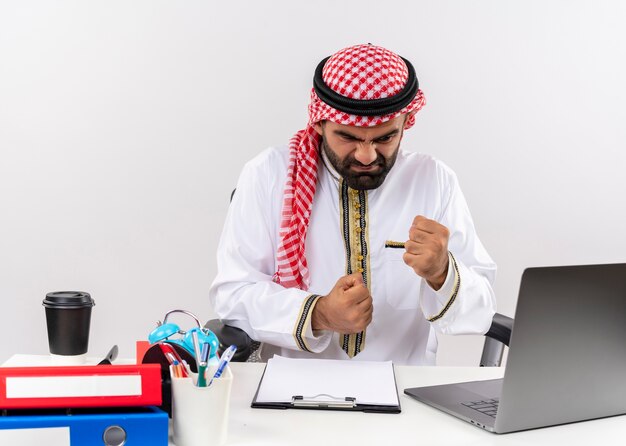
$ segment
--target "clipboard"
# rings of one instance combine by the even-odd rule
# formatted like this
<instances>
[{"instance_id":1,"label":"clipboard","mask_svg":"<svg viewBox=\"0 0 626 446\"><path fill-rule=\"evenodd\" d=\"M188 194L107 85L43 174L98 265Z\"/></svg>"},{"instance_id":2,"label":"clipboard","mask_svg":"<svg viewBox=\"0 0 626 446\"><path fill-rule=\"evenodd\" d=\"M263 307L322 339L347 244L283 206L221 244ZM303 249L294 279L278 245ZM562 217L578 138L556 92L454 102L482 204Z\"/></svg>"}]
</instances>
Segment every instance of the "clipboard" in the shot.
<instances>
[{"instance_id":1,"label":"clipboard","mask_svg":"<svg viewBox=\"0 0 626 446\"><path fill-rule=\"evenodd\" d=\"M357 411L381 413L400 413L401 409L393 364L389 362L318 359L299 359L276 356L268 360L251 405L252 408L276 409L312 409Z\"/></svg>"}]
</instances>

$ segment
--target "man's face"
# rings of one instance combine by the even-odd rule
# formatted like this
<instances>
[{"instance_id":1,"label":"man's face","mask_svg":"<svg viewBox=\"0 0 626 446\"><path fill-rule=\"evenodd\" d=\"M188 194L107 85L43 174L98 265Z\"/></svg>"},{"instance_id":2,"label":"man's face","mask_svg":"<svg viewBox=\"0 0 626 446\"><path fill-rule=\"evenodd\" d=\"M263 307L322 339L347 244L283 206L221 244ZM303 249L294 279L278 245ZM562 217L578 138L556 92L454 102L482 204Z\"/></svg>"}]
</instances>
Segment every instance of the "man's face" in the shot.
<instances>
[{"instance_id":1,"label":"man's face","mask_svg":"<svg viewBox=\"0 0 626 446\"><path fill-rule=\"evenodd\" d=\"M315 129L322 137L321 146L334 168L343 178L350 188L358 190L368 190L378 188L384 181L396 160L405 122L406 115L401 115L383 124L372 127L358 127L339 124L329 121L315 124Z\"/></svg>"}]
</instances>

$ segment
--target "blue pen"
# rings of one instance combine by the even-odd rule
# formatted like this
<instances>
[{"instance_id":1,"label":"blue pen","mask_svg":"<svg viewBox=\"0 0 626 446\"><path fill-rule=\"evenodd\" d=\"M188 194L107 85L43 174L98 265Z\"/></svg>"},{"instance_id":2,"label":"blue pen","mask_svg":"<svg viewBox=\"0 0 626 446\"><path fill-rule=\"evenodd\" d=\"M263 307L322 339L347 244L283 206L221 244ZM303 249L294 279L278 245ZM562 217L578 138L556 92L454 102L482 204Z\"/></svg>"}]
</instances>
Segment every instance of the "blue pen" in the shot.
<instances>
[{"instance_id":1,"label":"blue pen","mask_svg":"<svg viewBox=\"0 0 626 446\"><path fill-rule=\"evenodd\" d=\"M222 374L225 368L228 364L234 355L237 349L236 345L232 345L225 350L221 357L216 371L214 375L210 381L208 385L209 386L211 385L214 379L219 378Z\"/></svg>"},{"instance_id":2,"label":"blue pen","mask_svg":"<svg viewBox=\"0 0 626 446\"><path fill-rule=\"evenodd\" d=\"M201 357L200 362L203 363L207 363L211 348L209 343L208 342L204 342L202 346L201 353Z\"/></svg>"}]
</instances>

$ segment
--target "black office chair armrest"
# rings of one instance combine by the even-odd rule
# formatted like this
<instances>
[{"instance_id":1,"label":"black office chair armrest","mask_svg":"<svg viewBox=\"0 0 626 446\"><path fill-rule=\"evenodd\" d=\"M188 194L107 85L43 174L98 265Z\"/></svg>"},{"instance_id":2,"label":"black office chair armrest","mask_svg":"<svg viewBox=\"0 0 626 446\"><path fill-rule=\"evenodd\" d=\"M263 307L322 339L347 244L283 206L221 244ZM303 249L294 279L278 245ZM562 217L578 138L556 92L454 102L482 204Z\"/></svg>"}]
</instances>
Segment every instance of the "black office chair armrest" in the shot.
<instances>
[{"instance_id":1,"label":"black office chair armrest","mask_svg":"<svg viewBox=\"0 0 626 446\"><path fill-rule=\"evenodd\" d=\"M221 355L225 349L232 345L237 346L237 350L232 359L233 362L245 362L258 345L259 344L252 340L246 332L236 327L227 325L218 319L211 319L204 326L214 332L220 342L219 353Z\"/></svg>"},{"instance_id":2,"label":"black office chair armrest","mask_svg":"<svg viewBox=\"0 0 626 446\"><path fill-rule=\"evenodd\" d=\"M480 362L480 366L497 367L501 365L505 347L509 345L512 330L514 321L512 318L497 313L493 316L491 327L485 335L485 340Z\"/></svg>"},{"instance_id":3,"label":"black office chair armrest","mask_svg":"<svg viewBox=\"0 0 626 446\"><path fill-rule=\"evenodd\" d=\"M504 315L495 312L492 322L491 327L485 335L487 337L492 338L502 343L507 346L509 345L511 334L513 327L514 319Z\"/></svg>"}]
</instances>

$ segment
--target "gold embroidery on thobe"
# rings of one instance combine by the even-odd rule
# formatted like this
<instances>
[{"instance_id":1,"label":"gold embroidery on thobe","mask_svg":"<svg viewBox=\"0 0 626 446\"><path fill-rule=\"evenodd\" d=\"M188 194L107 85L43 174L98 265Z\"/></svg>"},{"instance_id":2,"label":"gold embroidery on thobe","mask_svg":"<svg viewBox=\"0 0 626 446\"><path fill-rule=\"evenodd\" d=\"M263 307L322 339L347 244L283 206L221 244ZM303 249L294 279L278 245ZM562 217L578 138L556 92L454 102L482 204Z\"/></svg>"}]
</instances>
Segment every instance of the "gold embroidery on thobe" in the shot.
<instances>
[{"instance_id":1,"label":"gold embroidery on thobe","mask_svg":"<svg viewBox=\"0 0 626 446\"><path fill-rule=\"evenodd\" d=\"M350 189L342 179L339 188L340 214L341 227L346 253L346 275L358 272L362 275L364 284L371 292L371 279L369 247L369 221L367 191L361 191ZM358 333L340 335L340 344L343 350L352 358L365 348L365 331Z\"/></svg>"},{"instance_id":2,"label":"gold embroidery on thobe","mask_svg":"<svg viewBox=\"0 0 626 446\"><path fill-rule=\"evenodd\" d=\"M302 351L312 352L303 333L305 333L307 327L311 324L311 320L313 309L318 299L322 296L313 294L309 296L304 300L297 318L293 333L297 345Z\"/></svg>"},{"instance_id":3,"label":"gold embroidery on thobe","mask_svg":"<svg viewBox=\"0 0 626 446\"><path fill-rule=\"evenodd\" d=\"M451 296L446 304L441 311L437 314L428 318L428 322L433 322L443 317L455 301L459 291L461 283L461 279L457 263L452 253L449 253L450 258L452 261L454 272L454 282L453 291Z\"/></svg>"}]
</instances>

